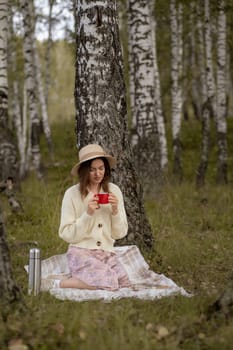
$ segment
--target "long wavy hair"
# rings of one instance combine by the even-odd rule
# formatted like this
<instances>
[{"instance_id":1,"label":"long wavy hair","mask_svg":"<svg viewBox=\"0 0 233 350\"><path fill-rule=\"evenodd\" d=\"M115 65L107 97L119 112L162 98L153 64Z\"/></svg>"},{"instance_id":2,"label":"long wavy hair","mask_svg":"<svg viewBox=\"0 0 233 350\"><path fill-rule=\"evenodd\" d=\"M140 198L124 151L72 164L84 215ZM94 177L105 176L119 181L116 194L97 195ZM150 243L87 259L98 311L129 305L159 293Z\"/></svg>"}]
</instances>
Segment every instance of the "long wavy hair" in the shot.
<instances>
[{"instance_id":1,"label":"long wavy hair","mask_svg":"<svg viewBox=\"0 0 233 350\"><path fill-rule=\"evenodd\" d=\"M111 170L107 159L103 157L98 157L93 159L83 162L80 166L78 170L78 175L79 179L81 196L84 198L86 197L88 193L89 177L92 160L93 161L97 159L101 159L104 163L105 171L104 177L101 183L104 192L109 192L109 184L111 176Z\"/></svg>"}]
</instances>

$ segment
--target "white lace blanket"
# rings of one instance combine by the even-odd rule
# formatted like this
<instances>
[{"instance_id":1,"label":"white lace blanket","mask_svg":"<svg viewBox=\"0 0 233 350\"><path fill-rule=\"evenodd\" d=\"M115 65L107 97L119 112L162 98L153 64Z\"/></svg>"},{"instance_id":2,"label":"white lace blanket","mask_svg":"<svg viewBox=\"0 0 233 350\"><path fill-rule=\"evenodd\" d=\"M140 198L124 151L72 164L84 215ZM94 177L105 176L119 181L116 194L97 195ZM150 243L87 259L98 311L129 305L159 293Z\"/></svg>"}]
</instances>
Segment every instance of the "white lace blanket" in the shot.
<instances>
[{"instance_id":1,"label":"white lace blanket","mask_svg":"<svg viewBox=\"0 0 233 350\"><path fill-rule=\"evenodd\" d=\"M180 294L184 296L191 296L191 294L187 293L183 288L176 285L173 281L162 274L158 274L150 270L148 265L137 247L138 246L131 246L117 247L113 248L119 253L119 258L128 274L132 287L130 288L123 288L117 291L95 290L85 290L65 288L57 288L57 281L70 276L66 258L66 254L56 255L42 261L42 272L41 291L50 291L50 294L59 299L64 300L84 301L85 300L103 300L107 302L116 299L127 297L133 297L146 300L151 300L176 294Z\"/></svg>"}]
</instances>

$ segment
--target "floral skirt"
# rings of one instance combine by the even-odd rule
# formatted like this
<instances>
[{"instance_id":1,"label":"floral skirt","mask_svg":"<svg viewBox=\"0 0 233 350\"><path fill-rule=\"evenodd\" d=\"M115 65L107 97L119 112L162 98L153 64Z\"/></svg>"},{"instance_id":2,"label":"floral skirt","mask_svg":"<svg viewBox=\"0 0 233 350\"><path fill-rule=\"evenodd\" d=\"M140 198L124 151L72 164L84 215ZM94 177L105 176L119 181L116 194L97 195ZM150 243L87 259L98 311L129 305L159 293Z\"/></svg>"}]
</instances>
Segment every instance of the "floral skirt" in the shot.
<instances>
[{"instance_id":1,"label":"floral skirt","mask_svg":"<svg viewBox=\"0 0 233 350\"><path fill-rule=\"evenodd\" d=\"M98 289L103 289L113 291L122 288L130 286L130 282L127 274L122 264L118 261L117 253L106 251L99 249L89 249L70 246L67 252L67 256L68 264L70 271L72 277L77 278L89 285L97 288Z\"/></svg>"}]
</instances>

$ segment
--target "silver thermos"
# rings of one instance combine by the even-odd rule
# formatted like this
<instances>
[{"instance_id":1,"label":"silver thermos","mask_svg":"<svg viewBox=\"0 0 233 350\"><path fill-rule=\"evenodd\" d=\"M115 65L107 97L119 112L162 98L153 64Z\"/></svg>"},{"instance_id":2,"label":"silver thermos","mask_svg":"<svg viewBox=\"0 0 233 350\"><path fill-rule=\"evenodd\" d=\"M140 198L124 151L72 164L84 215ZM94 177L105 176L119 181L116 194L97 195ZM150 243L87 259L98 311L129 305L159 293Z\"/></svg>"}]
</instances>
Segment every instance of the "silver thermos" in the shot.
<instances>
[{"instance_id":1,"label":"silver thermos","mask_svg":"<svg viewBox=\"0 0 233 350\"><path fill-rule=\"evenodd\" d=\"M29 278L28 283L28 294L30 295L34 295L34 296L38 295L40 291L41 277L41 258L40 249L36 248L32 248L29 252L29 267L28 274Z\"/></svg>"}]
</instances>

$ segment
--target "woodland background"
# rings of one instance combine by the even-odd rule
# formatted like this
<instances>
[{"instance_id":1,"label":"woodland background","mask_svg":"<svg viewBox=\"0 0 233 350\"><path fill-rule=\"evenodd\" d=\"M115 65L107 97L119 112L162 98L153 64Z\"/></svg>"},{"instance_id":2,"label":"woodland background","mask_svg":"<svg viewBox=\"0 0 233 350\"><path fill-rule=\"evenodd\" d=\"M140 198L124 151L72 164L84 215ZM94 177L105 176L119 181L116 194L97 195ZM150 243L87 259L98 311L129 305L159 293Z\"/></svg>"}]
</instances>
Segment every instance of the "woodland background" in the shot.
<instances>
[{"instance_id":1,"label":"woodland background","mask_svg":"<svg viewBox=\"0 0 233 350\"><path fill-rule=\"evenodd\" d=\"M75 76L75 45L74 34L67 29L64 39L51 42L51 54L49 70L50 82L47 98L48 104L48 114L53 146L53 155L50 154L44 132L40 137L40 145L43 175L39 177L33 166L21 183L16 195L24 210L19 213L12 213L7 197L0 196L15 280L21 291L26 308L18 305L1 305L0 332L0 349L78 349L92 349L94 344L99 349L116 349L120 347L128 349L230 349L232 338L232 303L224 309L215 303L232 280L233 260L232 256L233 196L232 152L233 114L232 88L233 72L232 64L233 50L233 4L230 0L225 3L227 38L226 36L228 62L226 99L227 145L227 181L217 182L218 154L218 135L214 115L210 116L210 130L211 140L207 172L202 186L197 186L196 177L201 155L201 147L203 118L196 115L191 92L191 72L182 75L183 94L186 98L181 114L181 128L179 134L181 149L182 176L174 172L174 148L171 112L171 54L170 1L157 0L155 5L157 54L161 88L161 97L168 149L168 165L162 172L163 183L150 196L146 190L144 201L147 215L151 224L154 238L153 250L142 250L152 269L165 274L194 295L191 299L178 296L154 301L122 300L108 304L100 302L77 303L59 301L44 293L35 298L27 296L27 276L23 268L28 259L28 251L31 246L40 246L44 258L64 252L67 245L59 239L57 234L62 196L65 190L74 181L69 174L71 167L77 160L75 125L74 86ZM126 1L118 2L121 25L121 40L124 56L125 80L127 88L128 121L130 129L133 122L130 107L130 75L128 41L126 30ZM19 84L23 112L23 54L21 37L16 36L17 68L15 74L9 69L9 87L17 77ZM190 37L192 9L196 2L180 1L183 6L183 43L188 45L191 41ZM213 63L215 75L217 68L216 22L217 16L216 2L210 1L212 24ZM44 75L46 71L46 51L49 43L45 41L36 43ZM9 126L14 130L11 110L11 96L9 102ZM44 87L46 79L43 74ZM72 4L68 5L72 12Z\"/></svg>"}]
</instances>

